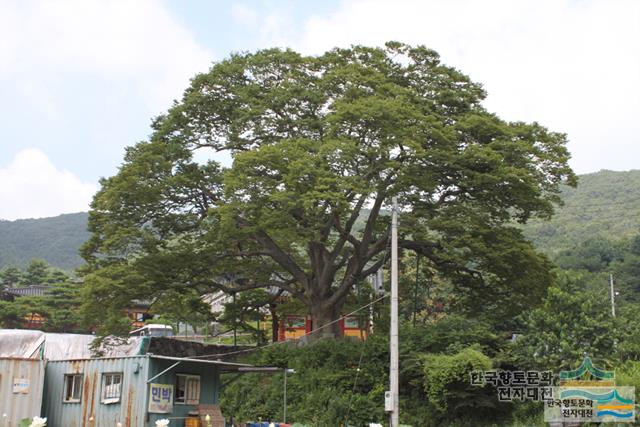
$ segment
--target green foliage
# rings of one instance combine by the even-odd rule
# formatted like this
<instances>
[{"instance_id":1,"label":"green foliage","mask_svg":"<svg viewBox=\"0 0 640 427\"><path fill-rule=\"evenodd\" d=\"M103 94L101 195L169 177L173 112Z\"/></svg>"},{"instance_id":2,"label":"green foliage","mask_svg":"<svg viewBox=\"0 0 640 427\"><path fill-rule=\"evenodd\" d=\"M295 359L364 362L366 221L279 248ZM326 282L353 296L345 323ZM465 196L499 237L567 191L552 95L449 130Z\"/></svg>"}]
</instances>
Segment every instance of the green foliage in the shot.
<instances>
[{"instance_id":1,"label":"green foliage","mask_svg":"<svg viewBox=\"0 0 640 427\"><path fill-rule=\"evenodd\" d=\"M87 333L87 328L83 326L82 319L79 312L81 284L69 281L53 284L49 293L43 296L20 299L24 304L28 305L29 309L44 316L46 321L41 330L52 332L83 333Z\"/></svg>"},{"instance_id":2,"label":"green foliage","mask_svg":"<svg viewBox=\"0 0 640 427\"><path fill-rule=\"evenodd\" d=\"M517 425L539 425L540 407L503 404L498 402L495 389L488 387L470 387L469 372L475 369L483 370L501 367L496 360L507 344L506 340L491 332L491 325L483 320L452 316L414 328L408 323L403 324L400 331L400 367L401 423L417 426L472 426ZM384 392L388 386L388 335L375 333L364 343L351 340L321 340L302 347L286 344L260 349L245 361L258 365L294 368L296 373L288 376L288 418L317 427L336 426L348 420L349 425L362 426L369 422L386 420L383 410ZM263 419L281 420L282 408L283 378L281 374L248 374L233 379L221 394L223 411L239 421ZM516 424L525 419L529 424Z\"/></svg>"},{"instance_id":3,"label":"green foliage","mask_svg":"<svg viewBox=\"0 0 640 427\"><path fill-rule=\"evenodd\" d=\"M618 297L618 301L623 304L628 303L640 303L640 256L631 250L624 253L623 259L614 263L609 270L614 276L616 289L620 294Z\"/></svg>"},{"instance_id":4,"label":"green foliage","mask_svg":"<svg viewBox=\"0 0 640 427\"><path fill-rule=\"evenodd\" d=\"M13 301L0 300L0 327L5 328L21 328L24 322L26 314L25 308L23 305L17 304Z\"/></svg>"},{"instance_id":5,"label":"green foliage","mask_svg":"<svg viewBox=\"0 0 640 427\"><path fill-rule=\"evenodd\" d=\"M450 418L463 417L471 414L478 408L495 408L497 404L495 396L488 393L485 398L477 400L478 390L469 383L470 372L477 370L484 371L490 370L492 366L491 359L476 349L466 348L453 355L441 354L429 354L422 356L424 379L424 386L429 403L440 416L445 414Z\"/></svg>"},{"instance_id":6,"label":"green foliage","mask_svg":"<svg viewBox=\"0 0 640 427\"><path fill-rule=\"evenodd\" d=\"M129 307L132 300L144 300L147 295L144 290L153 286L153 283L134 270L125 267L126 265L114 264L84 277L85 285L81 292L82 305L80 311L84 324L96 326L98 334L105 335L112 334L116 335L127 336L131 329L129 319L125 316L124 308Z\"/></svg>"},{"instance_id":7,"label":"green foliage","mask_svg":"<svg viewBox=\"0 0 640 427\"><path fill-rule=\"evenodd\" d=\"M581 242L574 248L563 251L557 256L555 260L558 266L564 269L583 269L592 272L598 272L607 270L612 262L623 259L623 249L618 241L615 243L608 239L601 237L595 237Z\"/></svg>"},{"instance_id":8,"label":"green foliage","mask_svg":"<svg viewBox=\"0 0 640 427\"><path fill-rule=\"evenodd\" d=\"M636 388L636 402L640 397L640 362L633 360L629 360L620 365L615 367L615 374L616 384L620 386L632 386Z\"/></svg>"},{"instance_id":9,"label":"green foliage","mask_svg":"<svg viewBox=\"0 0 640 427\"><path fill-rule=\"evenodd\" d=\"M352 340L322 340L312 345L299 348L283 345L262 350L249 361L263 365L293 368L297 372L288 375L288 419L294 420L314 426L333 426L346 421L348 412L349 425L362 425L366 422L384 419L383 405L388 355L385 338L373 336L366 345ZM233 414L236 420L282 419L283 388L283 374L247 374L230 384L221 395L223 411L228 414ZM357 373L360 356L363 351L363 364Z\"/></svg>"},{"instance_id":10,"label":"green foliage","mask_svg":"<svg viewBox=\"0 0 640 427\"><path fill-rule=\"evenodd\" d=\"M618 332L617 326L612 316L607 294L597 294L586 289L583 283L583 276L578 273L560 273L556 282L549 289L542 306L530 311L523 316L525 324L524 334L516 342L514 352L519 367L526 368L558 370L570 369L579 364L586 354L603 364L610 364L615 356L612 351Z\"/></svg>"},{"instance_id":11,"label":"green foliage","mask_svg":"<svg viewBox=\"0 0 640 427\"><path fill-rule=\"evenodd\" d=\"M636 302L632 303L623 303L618 306L616 314L617 316L618 333L616 339L616 345L613 349L617 354L620 361L640 361L640 318L637 316L640 309L640 304Z\"/></svg>"},{"instance_id":12,"label":"green foliage","mask_svg":"<svg viewBox=\"0 0 640 427\"><path fill-rule=\"evenodd\" d=\"M70 271L81 265L82 261L77 249L90 237L87 228L87 213L76 213L74 214L66 214L50 218L9 221L0 220L0 268L11 266L22 268L26 267L28 262L35 258L40 258L59 268Z\"/></svg>"},{"instance_id":13,"label":"green foliage","mask_svg":"<svg viewBox=\"0 0 640 427\"><path fill-rule=\"evenodd\" d=\"M0 271L0 277L2 286L6 288L18 286L22 282L22 278L23 274L19 267L11 266L7 266Z\"/></svg>"},{"instance_id":14,"label":"green foliage","mask_svg":"<svg viewBox=\"0 0 640 427\"><path fill-rule=\"evenodd\" d=\"M80 289L82 285L69 277L66 273L51 266L45 261L40 259L32 259L24 272L16 267L7 267L0 272L0 276L4 289L2 301L0 301L0 326L7 328L22 328L31 316L40 316L44 318L43 330L54 332L78 332L87 330L82 327L78 309L80 305ZM13 296L6 292L7 287L31 286L33 285L48 285L45 295L35 296Z\"/></svg>"},{"instance_id":15,"label":"green foliage","mask_svg":"<svg viewBox=\"0 0 640 427\"><path fill-rule=\"evenodd\" d=\"M40 329L49 332L86 333L88 329L84 325L78 309L80 305L80 293L82 285L70 280L54 283L45 295L37 296L25 296L15 297L13 301L0 301L0 326L7 328L23 328L29 317L36 315L44 317L44 323Z\"/></svg>"},{"instance_id":16,"label":"green foliage","mask_svg":"<svg viewBox=\"0 0 640 427\"><path fill-rule=\"evenodd\" d=\"M6 267L0 271L0 284L5 288L22 286L43 285L49 285L55 283L60 283L69 279L69 275L65 272L52 266L44 260L40 259L32 259L28 264L24 271L17 267L13 266Z\"/></svg>"},{"instance_id":17,"label":"green foliage","mask_svg":"<svg viewBox=\"0 0 640 427\"><path fill-rule=\"evenodd\" d=\"M177 324L181 323L190 325L194 327L201 326L212 320L211 309L209 305L203 301L198 293L192 290L185 291L173 289L166 292L153 304L153 314L157 314L174 326L174 330L178 331ZM154 319L152 323L158 323Z\"/></svg>"},{"instance_id":18,"label":"green foliage","mask_svg":"<svg viewBox=\"0 0 640 427\"><path fill-rule=\"evenodd\" d=\"M49 274L50 265L45 261L41 259L34 259L29 262L22 276L21 284L26 286L35 285L41 285L47 283L47 278Z\"/></svg>"},{"instance_id":19,"label":"green foliage","mask_svg":"<svg viewBox=\"0 0 640 427\"><path fill-rule=\"evenodd\" d=\"M500 352L504 344L504 338L494 332L493 325L486 320L479 318L467 318L456 314L446 316L430 324L413 328L406 325L401 329L401 339L406 342L404 345L408 352L455 354L466 348L472 346L483 353L493 357Z\"/></svg>"},{"instance_id":20,"label":"green foliage","mask_svg":"<svg viewBox=\"0 0 640 427\"><path fill-rule=\"evenodd\" d=\"M235 328L238 331L250 333L257 344L263 344L267 342L267 336L264 329L258 329L258 324L264 317L262 312L265 307L270 304L275 304L276 298L263 289L257 289L239 293L234 300L224 305L224 310L216 320L224 325L230 330ZM289 314L296 313L296 310L287 312Z\"/></svg>"}]
</instances>

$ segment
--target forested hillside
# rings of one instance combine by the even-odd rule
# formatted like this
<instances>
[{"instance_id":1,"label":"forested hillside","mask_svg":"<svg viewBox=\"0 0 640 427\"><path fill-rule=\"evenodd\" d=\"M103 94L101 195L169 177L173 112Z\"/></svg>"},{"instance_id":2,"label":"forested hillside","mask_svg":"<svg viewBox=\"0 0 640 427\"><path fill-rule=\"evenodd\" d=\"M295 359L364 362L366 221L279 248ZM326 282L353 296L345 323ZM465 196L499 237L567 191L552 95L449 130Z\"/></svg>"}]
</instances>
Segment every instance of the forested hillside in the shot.
<instances>
[{"instance_id":1,"label":"forested hillside","mask_svg":"<svg viewBox=\"0 0 640 427\"><path fill-rule=\"evenodd\" d=\"M579 176L578 188L563 187L562 195L565 205L557 210L556 214L551 221L532 221L524 227L525 235L534 242L538 248L552 255L595 237L605 237L612 240L632 237L640 231L640 170L617 172L604 170L599 172Z\"/></svg>"},{"instance_id":2,"label":"forested hillside","mask_svg":"<svg viewBox=\"0 0 640 427\"><path fill-rule=\"evenodd\" d=\"M82 260L78 253L79 247L90 237L86 229L88 213L82 213L66 214L55 217L39 219L30 219L11 221L0 221L0 268L10 265L20 267L25 267L31 259L38 258L44 259L53 266L67 270L72 270L81 264Z\"/></svg>"}]
</instances>

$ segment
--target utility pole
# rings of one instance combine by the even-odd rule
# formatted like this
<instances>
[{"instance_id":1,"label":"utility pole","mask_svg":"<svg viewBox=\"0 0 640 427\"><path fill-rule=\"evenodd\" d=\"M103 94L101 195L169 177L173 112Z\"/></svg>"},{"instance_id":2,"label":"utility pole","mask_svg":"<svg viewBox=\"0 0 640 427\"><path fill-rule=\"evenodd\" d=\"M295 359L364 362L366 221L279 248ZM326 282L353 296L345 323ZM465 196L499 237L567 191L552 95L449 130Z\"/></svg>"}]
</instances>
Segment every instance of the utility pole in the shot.
<instances>
[{"instance_id":1,"label":"utility pole","mask_svg":"<svg viewBox=\"0 0 640 427\"><path fill-rule=\"evenodd\" d=\"M237 313L236 298L236 294L235 289L232 293L234 313L233 334L233 343L234 347L237 347Z\"/></svg>"},{"instance_id":2,"label":"utility pole","mask_svg":"<svg viewBox=\"0 0 640 427\"><path fill-rule=\"evenodd\" d=\"M610 289L611 307L612 317L615 317L615 296L614 289L613 276L610 272Z\"/></svg>"},{"instance_id":3,"label":"utility pole","mask_svg":"<svg viewBox=\"0 0 640 427\"><path fill-rule=\"evenodd\" d=\"M416 279L414 294L414 299L413 316L412 323L415 328L416 323L417 307L419 284L419 271L420 259L420 255L418 252L416 255Z\"/></svg>"},{"instance_id":4,"label":"utility pole","mask_svg":"<svg viewBox=\"0 0 640 427\"><path fill-rule=\"evenodd\" d=\"M284 371L284 386L283 407L283 423L286 423L287 413L287 374L291 373L295 373L294 369L285 368Z\"/></svg>"},{"instance_id":5,"label":"utility pole","mask_svg":"<svg viewBox=\"0 0 640 427\"><path fill-rule=\"evenodd\" d=\"M397 198L393 197L392 202L393 206L392 211L392 219L391 278L391 317L390 340L390 393L391 401L390 427L398 427L399 423L399 355L398 332L398 233L397 235L398 211Z\"/></svg>"}]
</instances>

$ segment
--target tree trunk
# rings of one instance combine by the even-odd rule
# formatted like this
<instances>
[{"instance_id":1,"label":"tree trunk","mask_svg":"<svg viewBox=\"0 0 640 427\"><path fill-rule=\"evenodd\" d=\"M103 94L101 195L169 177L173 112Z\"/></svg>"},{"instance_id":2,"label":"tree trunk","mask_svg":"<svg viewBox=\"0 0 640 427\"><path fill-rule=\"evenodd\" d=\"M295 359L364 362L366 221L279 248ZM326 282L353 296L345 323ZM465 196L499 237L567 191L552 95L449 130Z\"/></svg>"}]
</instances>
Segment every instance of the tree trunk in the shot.
<instances>
[{"instance_id":1,"label":"tree trunk","mask_svg":"<svg viewBox=\"0 0 640 427\"><path fill-rule=\"evenodd\" d=\"M279 318L276 311L276 306L275 304L271 304L270 303L269 308L271 315L272 338L272 342L274 342L274 343L278 341L279 331Z\"/></svg>"},{"instance_id":2,"label":"tree trunk","mask_svg":"<svg viewBox=\"0 0 640 427\"><path fill-rule=\"evenodd\" d=\"M343 305L343 301L335 305L329 305L325 303L321 303L311 304L310 309L312 321L312 329L313 331L311 335L314 338L334 338L341 337L343 333L340 327L340 323L338 320L341 315L341 310Z\"/></svg>"}]
</instances>

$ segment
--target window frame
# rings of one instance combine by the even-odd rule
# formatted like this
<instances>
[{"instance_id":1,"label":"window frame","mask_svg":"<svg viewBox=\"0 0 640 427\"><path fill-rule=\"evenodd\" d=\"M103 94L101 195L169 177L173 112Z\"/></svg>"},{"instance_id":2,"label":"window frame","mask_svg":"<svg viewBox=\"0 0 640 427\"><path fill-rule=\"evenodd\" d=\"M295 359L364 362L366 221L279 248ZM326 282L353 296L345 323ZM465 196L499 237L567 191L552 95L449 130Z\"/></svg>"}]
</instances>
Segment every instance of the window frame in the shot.
<instances>
[{"instance_id":1,"label":"window frame","mask_svg":"<svg viewBox=\"0 0 640 427\"><path fill-rule=\"evenodd\" d=\"M194 374L176 374L175 389L174 400L174 404L183 405L196 405L200 404L201 394L201 376ZM188 384L190 380L195 380L193 379L197 380L197 389L196 387L197 395L195 398L189 395L190 388ZM179 398L183 400L179 400L178 394L180 390L179 385L179 379L180 377L184 378L184 397Z\"/></svg>"},{"instance_id":2,"label":"window frame","mask_svg":"<svg viewBox=\"0 0 640 427\"><path fill-rule=\"evenodd\" d=\"M72 373L68 374L64 374L63 389L63 403L80 403L82 400L83 390L83 386L84 374L78 373ZM70 380L72 381L71 386L71 396L69 397L67 393L68 391L68 384ZM74 392L79 389L78 397L76 398L74 397L76 393Z\"/></svg>"},{"instance_id":3,"label":"window frame","mask_svg":"<svg viewBox=\"0 0 640 427\"><path fill-rule=\"evenodd\" d=\"M122 389L123 381L124 377L123 372L106 372L102 374L101 385L101 404L110 404L119 403L121 399L122 393ZM107 392L107 388L114 385L113 378L119 378L119 386L117 389L117 396L106 396ZM111 379L111 384L107 385L107 379L109 376Z\"/></svg>"}]
</instances>

